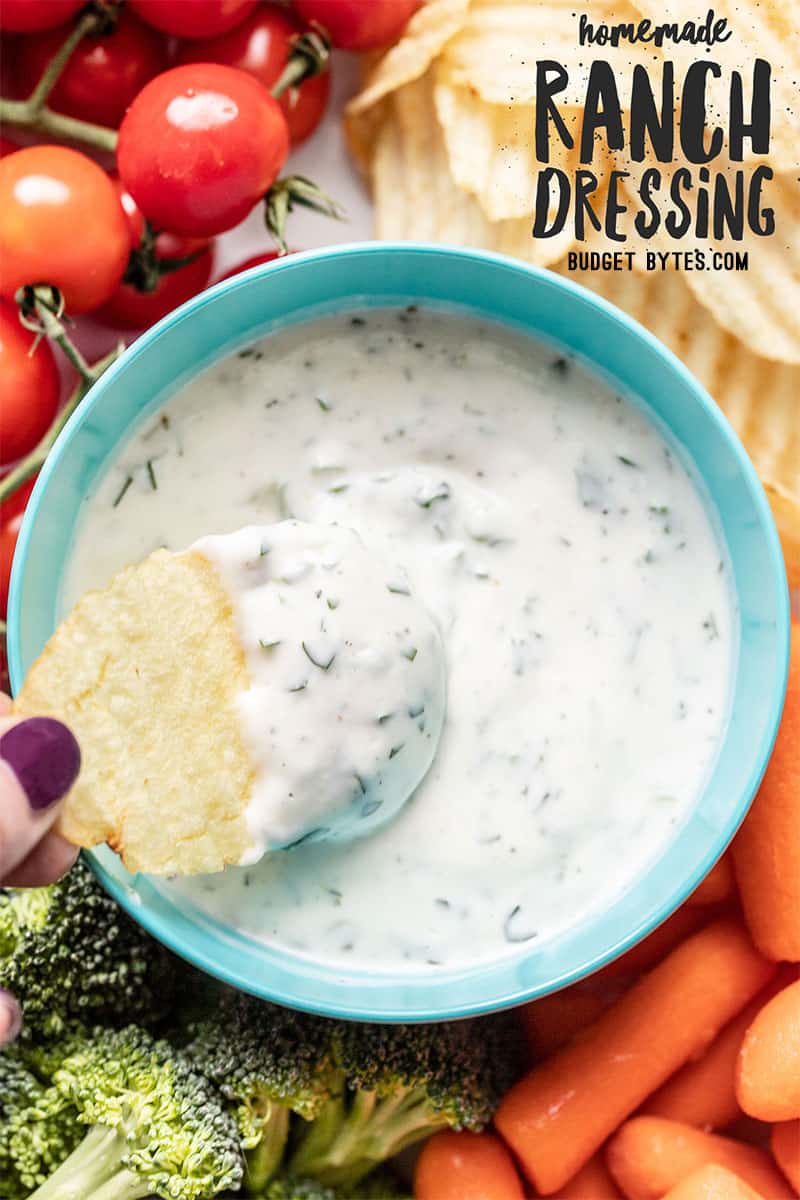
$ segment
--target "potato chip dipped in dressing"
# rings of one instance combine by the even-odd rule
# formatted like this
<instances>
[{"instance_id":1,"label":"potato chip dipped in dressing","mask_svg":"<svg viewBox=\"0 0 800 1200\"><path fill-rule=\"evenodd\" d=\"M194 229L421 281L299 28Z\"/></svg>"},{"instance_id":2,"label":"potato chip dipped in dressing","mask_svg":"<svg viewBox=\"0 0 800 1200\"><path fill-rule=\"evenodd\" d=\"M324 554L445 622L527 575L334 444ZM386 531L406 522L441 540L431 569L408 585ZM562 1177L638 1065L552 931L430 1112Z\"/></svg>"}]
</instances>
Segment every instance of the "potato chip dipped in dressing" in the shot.
<instances>
[{"instance_id":1,"label":"potato chip dipped in dressing","mask_svg":"<svg viewBox=\"0 0 800 1200\"><path fill-rule=\"evenodd\" d=\"M352 530L289 521L201 539L186 553L159 551L117 575L107 589L84 596L30 672L16 705L17 712L55 714L71 723L84 749L84 770L60 817L60 832L82 847L108 841L130 870L183 875L220 871L227 863L252 864L268 852L311 841L340 840L367 834L396 814L428 771L437 747L445 711L444 652L435 621L413 596L405 572L370 552Z\"/></svg>"}]
</instances>

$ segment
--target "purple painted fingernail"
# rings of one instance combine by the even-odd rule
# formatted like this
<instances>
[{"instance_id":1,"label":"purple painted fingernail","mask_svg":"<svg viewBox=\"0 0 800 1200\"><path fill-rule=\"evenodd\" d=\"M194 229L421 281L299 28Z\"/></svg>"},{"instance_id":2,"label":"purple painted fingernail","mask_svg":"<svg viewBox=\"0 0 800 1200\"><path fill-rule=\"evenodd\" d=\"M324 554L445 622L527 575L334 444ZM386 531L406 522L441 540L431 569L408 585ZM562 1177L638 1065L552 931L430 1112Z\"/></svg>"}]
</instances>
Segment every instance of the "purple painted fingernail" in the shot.
<instances>
[{"instance_id":1,"label":"purple painted fingernail","mask_svg":"<svg viewBox=\"0 0 800 1200\"><path fill-rule=\"evenodd\" d=\"M22 1023L22 1014L18 1003L14 996L0 988L0 1046L7 1042L14 1041L21 1031Z\"/></svg>"},{"instance_id":2,"label":"purple painted fingernail","mask_svg":"<svg viewBox=\"0 0 800 1200\"><path fill-rule=\"evenodd\" d=\"M45 809L65 796L77 777L81 760L80 749L74 736L67 726L55 719L47 717L33 717L25 720L10 728L0 739L0 757L14 772L33 810L38 811Z\"/></svg>"}]
</instances>

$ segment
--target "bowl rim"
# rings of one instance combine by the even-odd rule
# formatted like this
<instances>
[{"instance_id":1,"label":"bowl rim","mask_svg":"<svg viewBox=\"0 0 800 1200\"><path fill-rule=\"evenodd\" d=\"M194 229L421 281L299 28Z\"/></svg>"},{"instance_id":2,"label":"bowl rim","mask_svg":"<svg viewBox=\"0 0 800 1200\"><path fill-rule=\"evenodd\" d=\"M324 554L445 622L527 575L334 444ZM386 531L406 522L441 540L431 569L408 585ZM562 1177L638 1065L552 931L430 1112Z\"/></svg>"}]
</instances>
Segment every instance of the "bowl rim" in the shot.
<instances>
[{"instance_id":1,"label":"bowl rim","mask_svg":"<svg viewBox=\"0 0 800 1200\"><path fill-rule=\"evenodd\" d=\"M180 928L186 921L175 905L143 905L107 849L83 853L101 883L131 916L163 943L195 966L240 989L291 1007L331 1016L374 1021L431 1021L476 1015L526 1002L586 977L633 946L670 916L722 855L744 817L765 771L779 726L788 676L790 613L788 586L781 546L766 494L747 453L724 415L694 375L656 336L619 308L569 278L504 255L473 248L432 243L367 241L341 244L300 252L221 280L167 315L140 336L103 375L63 428L40 473L27 506L14 557L8 607L8 652L12 689L17 692L23 677L20 633L23 579L34 524L50 479L84 424L121 376L134 369L138 358L185 320L223 295L246 287L266 273L303 270L305 264L349 256L377 255L446 256L506 270L560 291L617 324L646 346L682 381L693 401L710 419L716 436L726 442L757 514L759 531L768 552L776 607L776 668L769 704L769 714L755 760L759 765L742 784L738 802L731 805L722 829L706 821L707 843L701 861L661 898L656 911L642 917L643 902L626 905L640 915L620 933L606 935L602 949L585 962L556 970L547 983L521 984L514 969L538 952L481 961L471 968L416 978L413 986L397 975L381 988L359 990L367 979L382 978L381 971L348 974L339 966L319 964L310 958L294 956L280 947L270 948L273 957L289 965L276 966L277 980L257 980L208 951L216 939L196 924L187 931ZM610 907L592 915L592 924L607 925L622 901L643 891L648 877L643 873ZM685 823L661 856L674 853L691 828ZM713 771L693 813L709 793ZM397 999L411 987L415 1003ZM233 352L229 345L213 361ZM556 945L572 929L556 935Z\"/></svg>"}]
</instances>

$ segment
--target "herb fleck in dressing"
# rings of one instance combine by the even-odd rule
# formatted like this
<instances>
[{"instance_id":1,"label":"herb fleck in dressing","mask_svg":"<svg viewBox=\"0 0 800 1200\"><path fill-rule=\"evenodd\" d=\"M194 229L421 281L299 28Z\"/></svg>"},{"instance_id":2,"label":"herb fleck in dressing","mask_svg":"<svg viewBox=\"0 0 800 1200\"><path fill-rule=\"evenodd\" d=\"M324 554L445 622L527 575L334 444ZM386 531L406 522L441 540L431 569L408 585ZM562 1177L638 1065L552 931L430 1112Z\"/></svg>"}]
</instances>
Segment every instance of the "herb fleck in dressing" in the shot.
<instances>
[{"instance_id":1,"label":"herb fleck in dressing","mask_svg":"<svg viewBox=\"0 0 800 1200\"><path fill-rule=\"evenodd\" d=\"M694 483L651 420L571 360L490 324L405 309L329 319L265 339L246 357L232 356L189 385L129 443L86 507L68 580L67 602L161 544L179 550L201 536L290 519L357 532L367 550L392 566L384 598L427 608L442 635L447 670L447 714L436 757L410 802L374 835L347 842L312 842L219 875L159 884L255 938L335 962L356 959L373 968L463 963L528 949L607 901L647 869L697 799L716 756L728 709L736 615L718 543ZM303 684L334 682L340 651L302 636L307 648L292 647L291 701L309 700ZM324 616L358 600L359 579L325 598ZM261 655L281 654L286 630L263 629ZM376 714L375 730L393 750L390 709ZM408 693L407 722L422 701ZM310 738L329 736L311 721ZM406 661L416 666L416 639Z\"/></svg>"}]
</instances>

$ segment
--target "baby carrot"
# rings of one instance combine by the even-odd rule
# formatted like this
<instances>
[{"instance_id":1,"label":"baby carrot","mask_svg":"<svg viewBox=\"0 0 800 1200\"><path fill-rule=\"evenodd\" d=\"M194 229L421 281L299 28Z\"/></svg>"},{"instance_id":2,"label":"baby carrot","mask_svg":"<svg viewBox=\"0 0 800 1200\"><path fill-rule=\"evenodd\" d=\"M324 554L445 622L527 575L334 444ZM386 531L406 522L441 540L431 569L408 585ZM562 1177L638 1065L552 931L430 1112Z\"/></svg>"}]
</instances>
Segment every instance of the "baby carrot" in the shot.
<instances>
[{"instance_id":1,"label":"baby carrot","mask_svg":"<svg viewBox=\"0 0 800 1200\"><path fill-rule=\"evenodd\" d=\"M736 1086L738 1100L743 1110L751 1116L770 1122L787 1121L800 1117L800 978L773 996L758 1013L744 1036L737 1065Z\"/></svg>"},{"instance_id":2,"label":"baby carrot","mask_svg":"<svg viewBox=\"0 0 800 1200\"><path fill-rule=\"evenodd\" d=\"M656 1117L641 1116L626 1122L608 1144L606 1155L609 1170L628 1200L657 1200L698 1169L709 1164L725 1167L767 1200L793 1200L793 1192L766 1152L756 1147L717 1135L703 1132L685 1124Z\"/></svg>"},{"instance_id":3,"label":"baby carrot","mask_svg":"<svg viewBox=\"0 0 800 1200\"><path fill-rule=\"evenodd\" d=\"M800 961L800 626L793 625L789 683L783 716L774 751L757 796L731 848L736 878L746 920L755 944L767 957L794 962Z\"/></svg>"},{"instance_id":4,"label":"baby carrot","mask_svg":"<svg viewBox=\"0 0 800 1200\"><path fill-rule=\"evenodd\" d=\"M763 988L776 969L755 951L741 928L734 921L722 920L712 923L686 941L643 978L574 1041L532 1071L506 1093L494 1121L537 1189L546 1195L558 1190L577 1172L621 1122L686 1061L702 1052L723 1026Z\"/></svg>"},{"instance_id":5,"label":"baby carrot","mask_svg":"<svg viewBox=\"0 0 800 1200\"><path fill-rule=\"evenodd\" d=\"M670 1190L663 1200L768 1200L737 1176L725 1168L710 1164L692 1173Z\"/></svg>"},{"instance_id":6,"label":"baby carrot","mask_svg":"<svg viewBox=\"0 0 800 1200\"><path fill-rule=\"evenodd\" d=\"M602 1154L596 1154L584 1165L551 1200L622 1200L622 1195L608 1171Z\"/></svg>"},{"instance_id":7,"label":"baby carrot","mask_svg":"<svg viewBox=\"0 0 800 1200\"><path fill-rule=\"evenodd\" d=\"M770 1145L775 1160L796 1191L800 1194L800 1121L791 1121L777 1124L772 1129Z\"/></svg>"},{"instance_id":8,"label":"baby carrot","mask_svg":"<svg viewBox=\"0 0 800 1200\"><path fill-rule=\"evenodd\" d=\"M687 937L707 922L708 918L702 906L683 905L643 940L592 976L594 981L610 978L615 978L621 975L637 973L650 968L660 961Z\"/></svg>"},{"instance_id":9,"label":"baby carrot","mask_svg":"<svg viewBox=\"0 0 800 1200\"><path fill-rule=\"evenodd\" d=\"M687 904L698 905L717 904L729 899L733 896L735 888L732 864L729 857L726 853L716 863L688 899Z\"/></svg>"},{"instance_id":10,"label":"baby carrot","mask_svg":"<svg viewBox=\"0 0 800 1200\"><path fill-rule=\"evenodd\" d=\"M448 1130L437 1133L424 1144L416 1166L414 1181L414 1200L524 1200L523 1188L510 1154L498 1137L487 1133L477 1134Z\"/></svg>"},{"instance_id":11,"label":"baby carrot","mask_svg":"<svg viewBox=\"0 0 800 1200\"><path fill-rule=\"evenodd\" d=\"M567 1043L580 1030L592 1023L609 1004L601 995L578 984L529 1003L520 1010L520 1016L531 1058L535 1061L548 1056Z\"/></svg>"},{"instance_id":12,"label":"baby carrot","mask_svg":"<svg viewBox=\"0 0 800 1200\"><path fill-rule=\"evenodd\" d=\"M699 1128L712 1129L724 1128L743 1114L736 1095L736 1072L739 1053L745 1033L764 1004L789 980L780 970L778 975L740 1014L727 1024L705 1053L694 1061L689 1062L667 1081L643 1106L642 1113L684 1122Z\"/></svg>"}]
</instances>

